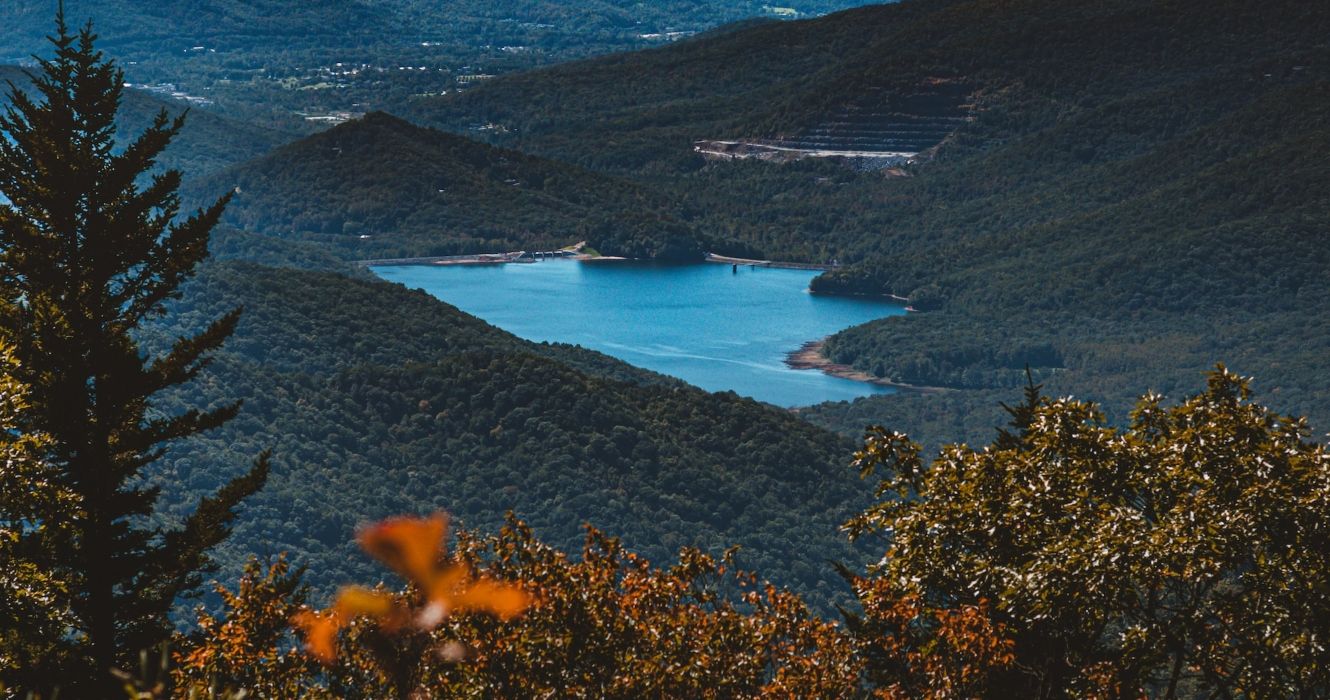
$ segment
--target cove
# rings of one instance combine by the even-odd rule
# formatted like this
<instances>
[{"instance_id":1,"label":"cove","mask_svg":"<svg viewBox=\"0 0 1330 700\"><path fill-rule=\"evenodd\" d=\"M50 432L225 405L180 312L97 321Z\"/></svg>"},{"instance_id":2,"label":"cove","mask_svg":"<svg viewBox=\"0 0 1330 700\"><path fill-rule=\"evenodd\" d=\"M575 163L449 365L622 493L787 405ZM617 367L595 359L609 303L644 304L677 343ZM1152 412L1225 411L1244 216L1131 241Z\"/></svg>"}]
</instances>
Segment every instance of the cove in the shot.
<instances>
[{"instance_id":1,"label":"cove","mask_svg":"<svg viewBox=\"0 0 1330 700\"><path fill-rule=\"evenodd\" d=\"M815 271L741 266L733 273L730 264L663 265L623 261L551 260L527 264L383 266L371 268L380 278L422 290L496 326L528 340L577 344L685 381L711 391L730 391L777 405L791 407L893 392L887 387L834 377L815 370L795 370L785 365L785 357L806 342L883 316L904 314L903 306L886 300L812 295L806 290Z\"/></svg>"}]
</instances>

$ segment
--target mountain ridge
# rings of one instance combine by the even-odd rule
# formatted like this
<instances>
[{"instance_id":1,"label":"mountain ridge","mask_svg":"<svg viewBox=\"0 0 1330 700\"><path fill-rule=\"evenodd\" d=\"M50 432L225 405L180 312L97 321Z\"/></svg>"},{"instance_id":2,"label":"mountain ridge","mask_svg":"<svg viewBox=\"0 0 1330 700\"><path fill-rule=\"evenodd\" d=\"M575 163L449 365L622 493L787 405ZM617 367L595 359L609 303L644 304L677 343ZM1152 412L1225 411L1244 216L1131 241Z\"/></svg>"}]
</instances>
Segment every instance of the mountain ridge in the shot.
<instances>
[{"instance_id":1,"label":"mountain ridge","mask_svg":"<svg viewBox=\"0 0 1330 700\"><path fill-rule=\"evenodd\" d=\"M554 249L585 240L605 255L683 261L700 259L707 246L704 237L667 213L667 201L641 185L415 125L385 113L374 113L305 138L198 182L189 190L202 198L213 192L231 190L236 193L224 220L251 231L322 243L352 259L387 258Z\"/></svg>"}]
</instances>

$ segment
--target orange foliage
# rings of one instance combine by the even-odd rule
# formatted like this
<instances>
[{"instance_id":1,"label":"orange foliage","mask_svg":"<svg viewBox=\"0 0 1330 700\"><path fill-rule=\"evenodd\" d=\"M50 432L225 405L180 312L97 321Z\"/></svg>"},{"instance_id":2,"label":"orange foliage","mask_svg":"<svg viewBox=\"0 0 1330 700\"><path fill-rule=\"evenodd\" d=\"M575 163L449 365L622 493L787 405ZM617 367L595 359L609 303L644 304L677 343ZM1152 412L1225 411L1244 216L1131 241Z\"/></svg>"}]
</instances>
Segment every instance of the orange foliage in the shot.
<instances>
[{"instance_id":1,"label":"orange foliage","mask_svg":"<svg viewBox=\"0 0 1330 700\"><path fill-rule=\"evenodd\" d=\"M450 559L443 554L444 520L436 518L393 520L366 530L360 539L368 551L413 582L406 592L347 586L327 610L304 610L294 617L304 632L308 654L324 663L321 672L309 664L294 671L271 697L514 697L863 698L866 679L875 685L881 698L959 698L983 695L990 674L1012 664L1012 643L991 617L986 603L947 610L928 609L916 596L899 597L881 578L852 578L865 613L852 619L851 634L839 623L815 617L797 595L760 582L755 575L735 569L733 549L717 559L692 548L681 550L677 565L660 570L622 547L619 541L590 528L581 556L575 559L539 542L525 524L512 518L496 537L482 538L461 532L456 553ZM207 625L206 630L217 637L187 654L187 665L202 668L219 655L260 661L231 643L235 621ZM273 607L263 591L243 581L236 608Z\"/></svg>"},{"instance_id":2,"label":"orange foliage","mask_svg":"<svg viewBox=\"0 0 1330 700\"><path fill-rule=\"evenodd\" d=\"M878 687L877 696L886 699L932 698L936 700L982 697L992 675L1010 667L1015 661L1015 642L1008 637L1006 627L993 620L986 600L952 609L935 609L925 606L917 595L901 595L883 578L854 578L853 583L863 608L863 616L857 620L856 633L867 657L883 660L869 672Z\"/></svg>"},{"instance_id":3,"label":"orange foliage","mask_svg":"<svg viewBox=\"0 0 1330 700\"><path fill-rule=\"evenodd\" d=\"M420 593L419 600L410 601L386 592L351 586L343 588L330 608L322 612L302 611L293 620L304 632L308 652L323 663L330 664L336 659L338 633L357 617L372 618L380 630L392 633L410 626L426 631L437 627L451 614L461 611L481 611L508 621L530 606L530 596L519 587L474 577L466 566L449 559L446 552L447 521L441 513L428 518L394 518L365 529L358 540L364 549L410 582Z\"/></svg>"},{"instance_id":4,"label":"orange foliage","mask_svg":"<svg viewBox=\"0 0 1330 700\"><path fill-rule=\"evenodd\" d=\"M814 618L797 595L758 582L754 575L734 569L732 551L718 559L693 549L681 550L678 565L662 570L624 549L619 541L590 529L580 558L576 560L536 541L526 524L512 518L496 538L459 538L459 557L496 578L516 581L540 594L529 612L512 625L499 625L478 615L458 615L446 624L451 636L467 641L472 650L467 663L439 666L428 680L428 691L439 697L528 697L847 698L859 695L860 666L849 638L839 624Z\"/></svg>"},{"instance_id":5,"label":"orange foliage","mask_svg":"<svg viewBox=\"0 0 1330 700\"><path fill-rule=\"evenodd\" d=\"M177 639L173 675L178 696L185 697L193 693L211 697L226 691L244 690L257 697L278 698L309 697L317 692L312 682L312 669L307 657L285 641L290 631L290 619L303 603L304 590L300 582L301 571L292 571L284 558L266 567L253 558L247 565L234 594L219 585L215 589L223 604L224 616L218 617L199 611L198 631L189 638Z\"/></svg>"},{"instance_id":6,"label":"orange foliage","mask_svg":"<svg viewBox=\"0 0 1330 700\"><path fill-rule=\"evenodd\" d=\"M428 518L393 518L363 529L357 538L363 549L408 580L420 582L432 579L438 573L444 539L447 533L446 518L440 513Z\"/></svg>"}]
</instances>

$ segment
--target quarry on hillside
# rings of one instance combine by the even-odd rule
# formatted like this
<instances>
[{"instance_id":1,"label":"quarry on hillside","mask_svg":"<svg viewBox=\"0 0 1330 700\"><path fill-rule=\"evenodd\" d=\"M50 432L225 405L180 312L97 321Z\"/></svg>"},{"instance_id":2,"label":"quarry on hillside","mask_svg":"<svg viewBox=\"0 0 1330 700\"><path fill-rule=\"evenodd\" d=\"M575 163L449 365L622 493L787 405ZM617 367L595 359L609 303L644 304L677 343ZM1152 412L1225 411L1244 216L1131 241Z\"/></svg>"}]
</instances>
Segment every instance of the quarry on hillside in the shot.
<instances>
[{"instance_id":1,"label":"quarry on hillside","mask_svg":"<svg viewBox=\"0 0 1330 700\"><path fill-rule=\"evenodd\" d=\"M930 79L908 91L894 91L879 87L869 88L857 99L834 110L808 127L788 135L762 139L701 140L695 143L693 150L708 159L722 161L741 159L757 159L775 162L790 162L808 158L831 158L857 170L889 170L925 158L949 135L972 118L968 85L948 79Z\"/></svg>"}]
</instances>

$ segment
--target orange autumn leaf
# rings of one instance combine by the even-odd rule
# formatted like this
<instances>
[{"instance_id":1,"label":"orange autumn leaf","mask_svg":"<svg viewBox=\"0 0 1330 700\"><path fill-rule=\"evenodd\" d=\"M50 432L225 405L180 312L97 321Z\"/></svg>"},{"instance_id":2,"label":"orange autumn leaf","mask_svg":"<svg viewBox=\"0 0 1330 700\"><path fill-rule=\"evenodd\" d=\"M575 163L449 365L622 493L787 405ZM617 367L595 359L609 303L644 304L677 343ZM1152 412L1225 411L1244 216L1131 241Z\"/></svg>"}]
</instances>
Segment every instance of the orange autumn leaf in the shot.
<instances>
[{"instance_id":1,"label":"orange autumn leaf","mask_svg":"<svg viewBox=\"0 0 1330 700\"><path fill-rule=\"evenodd\" d=\"M419 620L421 626L430 627L436 625L446 616L456 611L473 611L488 612L505 621L511 619L530 606L530 595L518 587L485 579L473 579L463 566L454 564L442 569L426 586L427 605Z\"/></svg>"},{"instance_id":2,"label":"orange autumn leaf","mask_svg":"<svg viewBox=\"0 0 1330 700\"><path fill-rule=\"evenodd\" d=\"M450 608L452 600L459 591L467 584L468 578L466 570L462 566L453 565L444 568L429 577L419 582L427 598L432 602L440 603Z\"/></svg>"},{"instance_id":3,"label":"orange autumn leaf","mask_svg":"<svg viewBox=\"0 0 1330 700\"><path fill-rule=\"evenodd\" d=\"M428 518L392 518L362 531L358 539L362 548L391 568L410 580L420 583L431 581L437 570L447 528L446 517L440 513Z\"/></svg>"},{"instance_id":4,"label":"orange autumn leaf","mask_svg":"<svg viewBox=\"0 0 1330 700\"><path fill-rule=\"evenodd\" d=\"M361 533L360 541L365 550L420 586L426 593L431 609L422 619L429 624L438 624L433 618L459 610L489 611L507 621L529 606L529 596L519 589L487 580L473 581L464 568L454 565L441 565L447 522L441 513L428 518L397 518L385 521ZM366 615L383 614L366 611Z\"/></svg>"},{"instance_id":5,"label":"orange autumn leaf","mask_svg":"<svg viewBox=\"0 0 1330 700\"><path fill-rule=\"evenodd\" d=\"M468 583L459 591L454 592L451 599L453 609L488 612L505 621L512 619L524 611L531 603L530 595L518 587L493 581L488 579L480 579Z\"/></svg>"},{"instance_id":6,"label":"orange autumn leaf","mask_svg":"<svg viewBox=\"0 0 1330 700\"><path fill-rule=\"evenodd\" d=\"M319 613L308 611L302 611L296 615L293 621L304 631L307 651L320 661L326 664L331 663L336 657L336 641L337 635L344 621L342 617L335 613Z\"/></svg>"},{"instance_id":7,"label":"orange autumn leaf","mask_svg":"<svg viewBox=\"0 0 1330 700\"><path fill-rule=\"evenodd\" d=\"M343 587L330 610L323 613L301 613L295 622L304 629L307 647L311 654L327 664L335 658L337 634L346 623L357 617L370 617L384 630L397 633L410 622L423 631L433 630L451 614L459 610L487 612L507 622L530 606L531 597L519 587L486 579L474 579L465 566L446 561L444 545L447 528L446 518L440 513L428 518L393 518L363 530L357 539L365 550L418 586L425 598L423 606L408 605L394 595L357 586Z\"/></svg>"},{"instance_id":8,"label":"orange autumn leaf","mask_svg":"<svg viewBox=\"0 0 1330 700\"><path fill-rule=\"evenodd\" d=\"M334 614L344 618L350 618L361 615L380 617L387 617L393 612L394 602L393 597L388 593L375 591L358 586L348 586L341 589L333 606Z\"/></svg>"}]
</instances>

